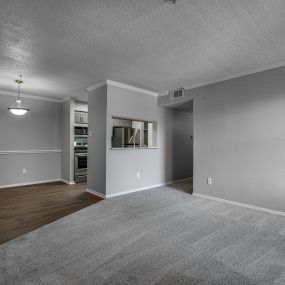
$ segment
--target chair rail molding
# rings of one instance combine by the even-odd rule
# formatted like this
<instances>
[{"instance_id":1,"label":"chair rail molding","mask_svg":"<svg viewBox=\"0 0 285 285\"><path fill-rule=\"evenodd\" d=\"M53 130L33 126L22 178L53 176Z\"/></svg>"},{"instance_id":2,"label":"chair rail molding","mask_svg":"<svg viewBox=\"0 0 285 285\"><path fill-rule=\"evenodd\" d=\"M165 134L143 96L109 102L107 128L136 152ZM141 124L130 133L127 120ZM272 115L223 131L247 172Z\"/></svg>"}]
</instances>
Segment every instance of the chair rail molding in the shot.
<instances>
[{"instance_id":1,"label":"chair rail molding","mask_svg":"<svg viewBox=\"0 0 285 285\"><path fill-rule=\"evenodd\" d=\"M55 153L60 153L63 151L61 150L8 150L4 151L0 151L0 155L7 155L24 154L38 154Z\"/></svg>"}]
</instances>

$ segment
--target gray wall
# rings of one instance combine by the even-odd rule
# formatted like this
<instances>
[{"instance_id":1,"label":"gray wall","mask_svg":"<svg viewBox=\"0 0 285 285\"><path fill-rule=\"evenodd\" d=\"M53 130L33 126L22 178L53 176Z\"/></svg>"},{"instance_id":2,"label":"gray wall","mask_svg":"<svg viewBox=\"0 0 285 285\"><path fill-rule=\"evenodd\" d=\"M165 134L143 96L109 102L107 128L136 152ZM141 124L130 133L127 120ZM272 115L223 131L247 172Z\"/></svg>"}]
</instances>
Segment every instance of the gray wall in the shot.
<instances>
[{"instance_id":1,"label":"gray wall","mask_svg":"<svg viewBox=\"0 0 285 285\"><path fill-rule=\"evenodd\" d=\"M74 102L73 100L69 100L63 103L62 102L61 111L62 136L61 134L62 140L62 177L66 182L71 183L74 181L74 163L73 140L73 133L74 109Z\"/></svg>"},{"instance_id":2,"label":"gray wall","mask_svg":"<svg viewBox=\"0 0 285 285\"><path fill-rule=\"evenodd\" d=\"M61 150L61 106L59 103L40 100L28 99L24 99L24 104L32 110L21 118L11 114L6 108L11 106L16 98L12 96L6 96L0 95L0 154L0 182L0 186L11 184L34 182L61 178L61 153L55 151ZM3 154L3 151L24 151L24 153ZM30 154L30 150L44 150L47 152ZM27 168L27 174L22 173L23 168Z\"/></svg>"},{"instance_id":3,"label":"gray wall","mask_svg":"<svg viewBox=\"0 0 285 285\"><path fill-rule=\"evenodd\" d=\"M195 93L194 107L194 192L254 205L285 212L285 107L285 68L279 68L202 87L191 90ZM213 177L213 185L206 185L206 177Z\"/></svg>"},{"instance_id":4,"label":"gray wall","mask_svg":"<svg viewBox=\"0 0 285 285\"><path fill-rule=\"evenodd\" d=\"M102 87L89 93L88 98L88 128L89 132L88 143L88 188L103 194L106 194L106 126L107 104L107 86ZM93 134L90 136L91 132Z\"/></svg>"},{"instance_id":5,"label":"gray wall","mask_svg":"<svg viewBox=\"0 0 285 285\"><path fill-rule=\"evenodd\" d=\"M107 174L106 172L107 181L106 188L109 195L121 192L164 183L172 180L172 115L173 111L168 109L162 108L157 106L157 98L153 96L147 95L113 86L108 86L107 107L107 132L106 136L107 142ZM158 122L158 149L122 150L111 150L112 122L112 116L127 117ZM135 175L140 171L140 179ZM89 112L91 111L89 106Z\"/></svg>"},{"instance_id":6,"label":"gray wall","mask_svg":"<svg viewBox=\"0 0 285 285\"><path fill-rule=\"evenodd\" d=\"M193 136L193 114L189 112L180 111L174 110L173 113L173 153L172 151L173 159L173 180L181 179L193 176L193 141L191 137Z\"/></svg>"}]
</instances>

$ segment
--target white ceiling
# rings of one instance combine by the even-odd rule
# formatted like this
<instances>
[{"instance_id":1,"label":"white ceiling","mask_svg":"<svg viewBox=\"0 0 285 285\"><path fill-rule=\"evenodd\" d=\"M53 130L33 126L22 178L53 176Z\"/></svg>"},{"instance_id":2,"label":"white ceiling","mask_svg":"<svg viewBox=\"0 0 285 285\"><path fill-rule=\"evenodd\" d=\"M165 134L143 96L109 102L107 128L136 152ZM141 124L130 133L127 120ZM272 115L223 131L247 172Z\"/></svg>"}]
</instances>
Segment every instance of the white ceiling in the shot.
<instances>
[{"instance_id":1,"label":"white ceiling","mask_svg":"<svg viewBox=\"0 0 285 285\"><path fill-rule=\"evenodd\" d=\"M0 15L0 89L13 91L17 88L13 81L18 74L23 74L24 83L22 92L34 95L61 98L83 94L85 88L107 78L116 81L159 92L183 86L187 88L204 84L275 66L285 65L285 0L177 0L176 4L161 0L47 0L43 1L27 0L1 0Z\"/></svg>"}]
</instances>

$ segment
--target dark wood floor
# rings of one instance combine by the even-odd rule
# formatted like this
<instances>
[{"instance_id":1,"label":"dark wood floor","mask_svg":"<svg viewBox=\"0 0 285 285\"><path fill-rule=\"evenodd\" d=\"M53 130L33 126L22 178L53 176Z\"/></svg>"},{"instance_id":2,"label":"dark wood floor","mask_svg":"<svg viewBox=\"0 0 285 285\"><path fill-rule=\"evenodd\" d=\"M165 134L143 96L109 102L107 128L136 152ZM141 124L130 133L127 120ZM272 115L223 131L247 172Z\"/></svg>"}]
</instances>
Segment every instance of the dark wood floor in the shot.
<instances>
[{"instance_id":1,"label":"dark wood floor","mask_svg":"<svg viewBox=\"0 0 285 285\"><path fill-rule=\"evenodd\" d=\"M171 186L171 187L183 192L190 193L188 194L193 194L193 182L192 178L188 178L190 179L181 180L183 181L174 182Z\"/></svg>"},{"instance_id":2,"label":"dark wood floor","mask_svg":"<svg viewBox=\"0 0 285 285\"><path fill-rule=\"evenodd\" d=\"M89 193L85 192L86 186L84 183L72 185L67 185L60 182L54 182L56 183L51 183L12 188L0 189L0 244L15 238L56 220L99 201L103 199Z\"/></svg>"}]
</instances>

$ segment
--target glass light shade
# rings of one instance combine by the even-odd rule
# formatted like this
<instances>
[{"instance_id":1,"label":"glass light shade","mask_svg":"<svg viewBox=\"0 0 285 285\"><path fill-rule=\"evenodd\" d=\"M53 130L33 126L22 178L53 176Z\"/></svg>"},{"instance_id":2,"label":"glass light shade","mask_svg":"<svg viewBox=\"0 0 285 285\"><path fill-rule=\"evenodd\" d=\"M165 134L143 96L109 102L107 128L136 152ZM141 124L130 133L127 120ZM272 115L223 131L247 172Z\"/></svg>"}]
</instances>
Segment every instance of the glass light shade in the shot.
<instances>
[{"instance_id":1,"label":"glass light shade","mask_svg":"<svg viewBox=\"0 0 285 285\"><path fill-rule=\"evenodd\" d=\"M16 101L15 99L16 105L17 106L13 106L7 109L9 110L9 111L15 115L20 116L24 115L25 114L30 110L28 109L23 107L22 104L22 100L20 100L19 97Z\"/></svg>"},{"instance_id":2,"label":"glass light shade","mask_svg":"<svg viewBox=\"0 0 285 285\"><path fill-rule=\"evenodd\" d=\"M9 111L15 115L20 116L25 114L30 110L28 109L22 108L12 107L7 109L9 110Z\"/></svg>"}]
</instances>

